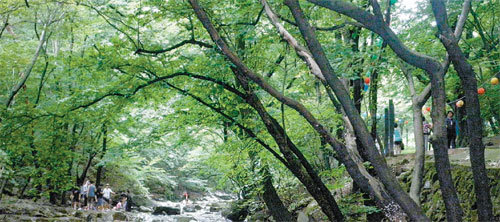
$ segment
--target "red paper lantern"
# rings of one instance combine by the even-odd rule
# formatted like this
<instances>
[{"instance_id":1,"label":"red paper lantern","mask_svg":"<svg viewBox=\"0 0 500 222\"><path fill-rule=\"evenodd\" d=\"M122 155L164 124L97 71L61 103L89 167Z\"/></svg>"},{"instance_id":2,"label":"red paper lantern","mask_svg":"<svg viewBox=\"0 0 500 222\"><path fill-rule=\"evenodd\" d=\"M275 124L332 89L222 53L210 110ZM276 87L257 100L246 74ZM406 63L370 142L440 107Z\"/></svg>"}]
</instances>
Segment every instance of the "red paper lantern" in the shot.
<instances>
[{"instance_id":1,"label":"red paper lantern","mask_svg":"<svg viewBox=\"0 0 500 222\"><path fill-rule=\"evenodd\" d=\"M408 124L408 121L405 121L405 124Z\"/></svg>"},{"instance_id":2,"label":"red paper lantern","mask_svg":"<svg viewBox=\"0 0 500 222\"><path fill-rule=\"evenodd\" d=\"M365 77L364 80L365 85L366 84L370 84L370 78L369 77Z\"/></svg>"},{"instance_id":3,"label":"red paper lantern","mask_svg":"<svg viewBox=\"0 0 500 222\"><path fill-rule=\"evenodd\" d=\"M483 95L485 93L485 89L484 88L480 88L477 90L478 94Z\"/></svg>"},{"instance_id":4,"label":"red paper lantern","mask_svg":"<svg viewBox=\"0 0 500 222\"><path fill-rule=\"evenodd\" d=\"M426 107L426 109L429 113L431 111L431 107Z\"/></svg>"},{"instance_id":5,"label":"red paper lantern","mask_svg":"<svg viewBox=\"0 0 500 222\"><path fill-rule=\"evenodd\" d=\"M464 101L463 100L459 100L456 102L456 106L460 108L461 107L464 105Z\"/></svg>"}]
</instances>

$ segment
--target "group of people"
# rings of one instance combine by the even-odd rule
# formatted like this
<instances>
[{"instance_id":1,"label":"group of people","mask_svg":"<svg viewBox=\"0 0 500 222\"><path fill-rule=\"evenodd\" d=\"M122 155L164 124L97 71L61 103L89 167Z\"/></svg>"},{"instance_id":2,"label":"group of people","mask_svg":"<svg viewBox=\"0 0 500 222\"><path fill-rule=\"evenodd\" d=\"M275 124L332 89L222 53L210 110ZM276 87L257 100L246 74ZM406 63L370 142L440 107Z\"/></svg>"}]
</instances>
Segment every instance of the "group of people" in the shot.
<instances>
[{"instance_id":1,"label":"group of people","mask_svg":"<svg viewBox=\"0 0 500 222\"><path fill-rule=\"evenodd\" d=\"M72 201L72 206L74 209L95 210L107 210L111 209L116 210L123 210L130 211L131 204L130 203L128 194L122 194L117 204L113 206L112 194L117 194L112 191L109 184L106 184L105 188L103 189L94 185L93 181L87 180L81 187L80 189L76 189L72 191L71 197Z\"/></svg>"},{"instance_id":2,"label":"group of people","mask_svg":"<svg viewBox=\"0 0 500 222\"><path fill-rule=\"evenodd\" d=\"M447 117L445 121L445 123L447 134L447 145L448 149L455 149L456 147L457 129L456 120L452 118L454 117L454 112L452 111L448 111L447 113ZM431 144L429 139L431 134L432 128L432 124L426 121L425 117L423 120L423 124L424 144L425 150L430 150L431 148Z\"/></svg>"},{"instance_id":3,"label":"group of people","mask_svg":"<svg viewBox=\"0 0 500 222\"><path fill-rule=\"evenodd\" d=\"M447 111L447 117L445 121L446 128L447 132L447 142L448 149L455 149L456 147L457 129L456 120L453 119L454 115L454 111ZM404 149L404 145L402 141L401 132L399 128L397 123L393 126L395 127L394 132L394 154L396 155L400 154L402 149ZM430 136L432 131L432 124L428 122L424 117L423 120L423 124L424 146L425 150L431 150Z\"/></svg>"}]
</instances>

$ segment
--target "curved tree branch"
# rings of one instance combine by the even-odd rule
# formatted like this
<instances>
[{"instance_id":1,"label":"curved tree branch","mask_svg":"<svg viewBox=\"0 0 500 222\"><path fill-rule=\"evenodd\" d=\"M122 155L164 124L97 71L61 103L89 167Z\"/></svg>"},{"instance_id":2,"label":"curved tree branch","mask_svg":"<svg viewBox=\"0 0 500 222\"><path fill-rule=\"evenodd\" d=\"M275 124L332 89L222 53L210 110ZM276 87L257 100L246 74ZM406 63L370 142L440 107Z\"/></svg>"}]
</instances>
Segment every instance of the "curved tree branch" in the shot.
<instances>
[{"instance_id":1,"label":"curved tree branch","mask_svg":"<svg viewBox=\"0 0 500 222\"><path fill-rule=\"evenodd\" d=\"M170 51L174 50L188 44L192 44L197 45L201 47L209 48L213 48L213 46L209 44L193 39L188 39L190 40L184 40L170 47L163 49L153 50L149 50L141 48L138 48L135 52L135 54L152 54L156 55Z\"/></svg>"},{"instance_id":2,"label":"curved tree branch","mask_svg":"<svg viewBox=\"0 0 500 222\"><path fill-rule=\"evenodd\" d=\"M368 29L376 33L382 37L398 56L406 62L424 70L431 74L442 73L442 66L438 61L430 57L411 50L404 45L396 35L393 30L388 27L384 20L350 3L340 0L307 0L314 4L331 10L352 18L364 25Z\"/></svg>"},{"instance_id":3,"label":"curved tree branch","mask_svg":"<svg viewBox=\"0 0 500 222\"><path fill-rule=\"evenodd\" d=\"M46 35L48 27L48 24L44 24L44 27L41 36L39 40L39 43L34 55L33 56L30 63L26 68L24 72L21 80L12 90L6 102L5 106L8 108L14 98L14 97L25 83L30 75L33 68L37 60L41 50L46 40ZM49 21L50 23L50 18Z\"/></svg>"}]
</instances>

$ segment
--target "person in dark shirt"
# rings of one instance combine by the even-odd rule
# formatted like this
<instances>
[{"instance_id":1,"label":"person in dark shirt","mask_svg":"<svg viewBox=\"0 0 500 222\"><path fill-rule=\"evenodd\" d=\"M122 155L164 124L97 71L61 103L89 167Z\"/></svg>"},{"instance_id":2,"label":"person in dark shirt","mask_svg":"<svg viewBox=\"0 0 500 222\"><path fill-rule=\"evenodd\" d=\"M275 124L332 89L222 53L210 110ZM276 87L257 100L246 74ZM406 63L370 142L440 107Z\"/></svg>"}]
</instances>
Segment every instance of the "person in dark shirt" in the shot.
<instances>
[{"instance_id":1,"label":"person in dark shirt","mask_svg":"<svg viewBox=\"0 0 500 222\"><path fill-rule=\"evenodd\" d=\"M431 135L432 124L427 122L427 121L424 117L423 119L423 128L424 142L424 146L425 150L429 150L431 149L430 145L431 145L429 141L430 133Z\"/></svg>"},{"instance_id":2,"label":"person in dark shirt","mask_svg":"<svg viewBox=\"0 0 500 222\"><path fill-rule=\"evenodd\" d=\"M98 186L96 194L97 200L97 209L99 210L103 210L105 202L104 198L103 197L103 192L101 188L99 187Z\"/></svg>"},{"instance_id":3,"label":"person in dark shirt","mask_svg":"<svg viewBox=\"0 0 500 222\"><path fill-rule=\"evenodd\" d=\"M76 210L77 209L81 206L79 206L80 204L80 193L79 189L73 189L71 196L72 198L71 197L72 203L72 208Z\"/></svg>"},{"instance_id":4,"label":"person in dark shirt","mask_svg":"<svg viewBox=\"0 0 500 222\"><path fill-rule=\"evenodd\" d=\"M455 149L456 147L455 140L457 135L456 132L456 124L454 118L453 120L454 113L453 111L448 111L447 113L446 124L448 143L448 149Z\"/></svg>"}]
</instances>

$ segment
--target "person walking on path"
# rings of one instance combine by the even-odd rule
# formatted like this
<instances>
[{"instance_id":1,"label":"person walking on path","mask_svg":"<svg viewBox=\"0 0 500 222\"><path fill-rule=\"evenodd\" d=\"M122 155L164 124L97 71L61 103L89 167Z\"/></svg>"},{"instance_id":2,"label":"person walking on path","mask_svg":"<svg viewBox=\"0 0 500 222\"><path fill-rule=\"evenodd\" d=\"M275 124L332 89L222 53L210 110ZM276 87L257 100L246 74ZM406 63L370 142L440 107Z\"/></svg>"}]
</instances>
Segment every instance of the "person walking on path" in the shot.
<instances>
[{"instance_id":1,"label":"person walking on path","mask_svg":"<svg viewBox=\"0 0 500 222\"><path fill-rule=\"evenodd\" d=\"M453 120L454 113L453 111L449 111L447 112L446 125L447 133L448 145L448 149L455 149L456 147L455 140L457 135L456 132L456 124L454 118Z\"/></svg>"}]
</instances>

